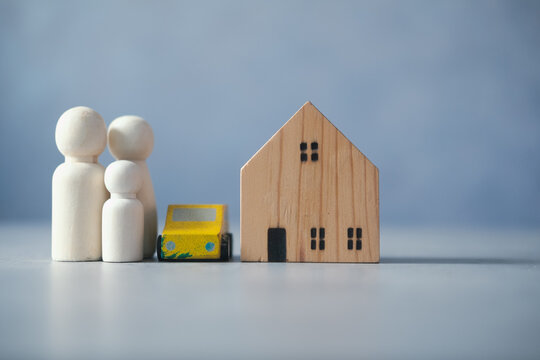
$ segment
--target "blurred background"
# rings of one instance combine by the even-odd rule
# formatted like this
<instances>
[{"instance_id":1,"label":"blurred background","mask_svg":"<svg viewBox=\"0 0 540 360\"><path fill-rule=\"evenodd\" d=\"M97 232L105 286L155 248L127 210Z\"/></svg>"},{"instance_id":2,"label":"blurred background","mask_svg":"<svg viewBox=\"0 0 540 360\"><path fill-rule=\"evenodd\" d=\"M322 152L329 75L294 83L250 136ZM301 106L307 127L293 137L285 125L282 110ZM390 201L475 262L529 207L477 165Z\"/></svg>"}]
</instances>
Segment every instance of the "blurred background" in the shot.
<instances>
[{"instance_id":1,"label":"blurred background","mask_svg":"<svg viewBox=\"0 0 540 360\"><path fill-rule=\"evenodd\" d=\"M381 228L396 226L451 227L538 227L540 220L540 1L375 1L371 2L323 1L190 1L0 1L0 221L50 221L52 171L64 160L53 142L57 118L69 107L84 105L94 108L110 123L117 115L134 114L144 117L155 130L155 149L148 161L156 192L159 216L162 220L168 203L229 203L231 222L239 222L239 176L241 166L309 99L380 169ZM105 166L113 160L107 149L99 159Z\"/></svg>"}]
</instances>

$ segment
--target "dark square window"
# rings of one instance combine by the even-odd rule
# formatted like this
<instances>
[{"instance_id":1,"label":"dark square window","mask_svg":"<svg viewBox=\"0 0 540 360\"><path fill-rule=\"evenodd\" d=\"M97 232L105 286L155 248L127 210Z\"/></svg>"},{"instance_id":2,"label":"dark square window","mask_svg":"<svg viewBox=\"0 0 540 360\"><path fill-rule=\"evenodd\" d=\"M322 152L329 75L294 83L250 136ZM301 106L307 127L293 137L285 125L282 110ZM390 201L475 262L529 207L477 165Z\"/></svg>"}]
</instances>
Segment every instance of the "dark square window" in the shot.
<instances>
[{"instance_id":1,"label":"dark square window","mask_svg":"<svg viewBox=\"0 0 540 360\"><path fill-rule=\"evenodd\" d=\"M353 248L353 240L351 239L349 239L347 243L347 246L348 250L352 250Z\"/></svg>"},{"instance_id":2,"label":"dark square window","mask_svg":"<svg viewBox=\"0 0 540 360\"><path fill-rule=\"evenodd\" d=\"M300 158L302 162L304 162L308 160L308 157L306 153L301 153L301 158Z\"/></svg>"},{"instance_id":3,"label":"dark square window","mask_svg":"<svg viewBox=\"0 0 540 360\"><path fill-rule=\"evenodd\" d=\"M311 156L311 160L314 161L318 161L318 153L312 153Z\"/></svg>"},{"instance_id":4,"label":"dark square window","mask_svg":"<svg viewBox=\"0 0 540 360\"><path fill-rule=\"evenodd\" d=\"M312 142L311 145L311 149L313 150L317 150L318 148L318 142Z\"/></svg>"},{"instance_id":5,"label":"dark square window","mask_svg":"<svg viewBox=\"0 0 540 360\"><path fill-rule=\"evenodd\" d=\"M305 142L301 142L300 146L300 150L303 151L307 150L307 143Z\"/></svg>"}]
</instances>

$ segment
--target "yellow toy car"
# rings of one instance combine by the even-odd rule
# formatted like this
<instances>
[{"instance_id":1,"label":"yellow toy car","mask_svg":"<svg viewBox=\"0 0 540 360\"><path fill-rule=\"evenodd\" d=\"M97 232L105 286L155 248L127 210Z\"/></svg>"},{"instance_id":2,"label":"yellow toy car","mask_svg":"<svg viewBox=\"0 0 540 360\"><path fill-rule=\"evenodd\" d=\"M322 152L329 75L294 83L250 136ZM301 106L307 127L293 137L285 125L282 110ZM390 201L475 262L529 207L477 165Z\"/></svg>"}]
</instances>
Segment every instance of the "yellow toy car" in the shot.
<instances>
[{"instance_id":1,"label":"yellow toy car","mask_svg":"<svg viewBox=\"0 0 540 360\"><path fill-rule=\"evenodd\" d=\"M232 234L228 232L227 205L169 205L164 229L162 235L158 236L157 243L157 253L159 261L199 261L203 260L228 261L232 255Z\"/></svg>"}]
</instances>

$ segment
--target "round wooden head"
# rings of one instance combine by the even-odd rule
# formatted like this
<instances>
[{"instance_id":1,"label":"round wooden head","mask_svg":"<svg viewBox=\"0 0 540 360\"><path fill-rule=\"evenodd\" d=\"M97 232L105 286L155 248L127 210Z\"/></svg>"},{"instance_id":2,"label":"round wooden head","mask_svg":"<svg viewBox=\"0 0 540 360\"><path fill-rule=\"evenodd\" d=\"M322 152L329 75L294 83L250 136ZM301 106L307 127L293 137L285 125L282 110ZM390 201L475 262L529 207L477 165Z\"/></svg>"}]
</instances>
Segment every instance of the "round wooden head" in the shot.
<instances>
[{"instance_id":1,"label":"round wooden head","mask_svg":"<svg viewBox=\"0 0 540 360\"><path fill-rule=\"evenodd\" d=\"M129 115L116 118L109 126L108 137L109 150L116 159L129 160L145 160L151 154L154 143L154 137L152 129L148 123L143 118L136 116Z\"/></svg>"},{"instance_id":2,"label":"round wooden head","mask_svg":"<svg viewBox=\"0 0 540 360\"><path fill-rule=\"evenodd\" d=\"M55 137L56 143L59 150L65 157L96 157L102 153L107 143L107 129L104 120L99 113L90 108L82 106L78 106L65 111L60 117L56 126Z\"/></svg>"},{"instance_id":3,"label":"round wooden head","mask_svg":"<svg viewBox=\"0 0 540 360\"><path fill-rule=\"evenodd\" d=\"M111 194L115 193L120 194L135 194L142 188L143 179L140 173L140 170L138 165L131 161L125 160L119 160L110 164L105 170L104 179L105 185Z\"/></svg>"}]
</instances>

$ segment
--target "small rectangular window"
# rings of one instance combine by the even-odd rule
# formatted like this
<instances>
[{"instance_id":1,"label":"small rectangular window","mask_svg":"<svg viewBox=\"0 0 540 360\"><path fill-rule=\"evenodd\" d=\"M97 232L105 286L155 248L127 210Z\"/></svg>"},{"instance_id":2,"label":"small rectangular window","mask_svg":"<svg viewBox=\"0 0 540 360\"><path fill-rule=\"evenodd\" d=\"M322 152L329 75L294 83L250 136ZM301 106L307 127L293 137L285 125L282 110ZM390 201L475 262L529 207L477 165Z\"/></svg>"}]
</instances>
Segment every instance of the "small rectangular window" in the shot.
<instances>
[{"instance_id":1,"label":"small rectangular window","mask_svg":"<svg viewBox=\"0 0 540 360\"><path fill-rule=\"evenodd\" d=\"M188 222L193 222L216 221L216 208L177 208L173 210L172 219L173 221Z\"/></svg>"},{"instance_id":2,"label":"small rectangular window","mask_svg":"<svg viewBox=\"0 0 540 360\"><path fill-rule=\"evenodd\" d=\"M308 157L306 153L301 153L301 155L300 159L302 162L306 162L308 159Z\"/></svg>"},{"instance_id":3,"label":"small rectangular window","mask_svg":"<svg viewBox=\"0 0 540 360\"><path fill-rule=\"evenodd\" d=\"M356 243L356 250L361 250L362 248L362 240L357 240Z\"/></svg>"},{"instance_id":4,"label":"small rectangular window","mask_svg":"<svg viewBox=\"0 0 540 360\"><path fill-rule=\"evenodd\" d=\"M316 240L312 239L314 240L311 240L311 250L316 250Z\"/></svg>"},{"instance_id":5,"label":"small rectangular window","mask_svg":"<svg viewBox=\"0 0 540 360\"><path fill-rule=\"evenodd\" d=\"M319 243L319 248L320 250L324 250L325 248L325 240L320 240Z\"/></svg>"},{"instance_id":6,"label":"small rectangular window","mask_svg":"<svg viewBox=\"0 0 540 360\"><path fill-rule=\"evenodd\" d=\"M349 239L347 243L347 246L348 250L352 250L353 248L353 240L351 239Z\"/></svg>"},{"instance_id":7,"label":"small rectangular window","mask_svg":"<svg viewBox=\"0 0 540 360\"><path fill-rule=\"evenodd\" d=\"M319 231L319 235L320 239L324 239L325 237L325 228L320 228Z\"/></svg>"},{"instance_id":8,"label":"small rectangular window","mask_svg":"<svg viewBox=\"0 0 540 360\"><path fill-rule=\"evenodd\" d=\"M351 227L347 229L347 234L348 238L352 238L354 235L354 229Z\"/></svg>"},{"instance_id":9,"label":"small rectangular window","mask_svg":"<svg viewBox=\"0 0 540 360\"><path fill-rule=\"evenodd\" d=\"M317 150L318 148L318 143L316 142L312 142L311 145L311 149L313 150Z\"/></svg>"},{"instance_id":10,"label":"small rectangular window","mask_svg":"<svg viewBox=\"0 0 540 360\"><path fill-rule=\"evenodd\" d=\"M311 160L314 161L318 161L318 153L312 153L311 156Z\"/></svg>"},{"instance_id":11,"label":"small rectangular window","mask_svg":"<svg viewBox=\"0 0 540 360\"><path fill-rule=\"evenodd\" d=\"M358 239L362 238L362 228L356 228L356 236Z\"/></svg>"},{"instance_id":12,"label":"small rectangular window","mask_svg":"<svg viewBox=\"0 0 540 360\"><path fill-rule=\"evenodd\" d=\"M301 142L300 146L300 150L303 151L307 150L307 143L305 142Z\"/></svg>"}]
</instances>

